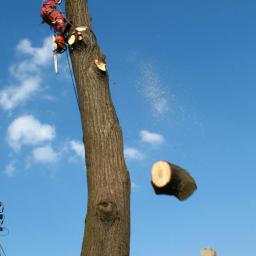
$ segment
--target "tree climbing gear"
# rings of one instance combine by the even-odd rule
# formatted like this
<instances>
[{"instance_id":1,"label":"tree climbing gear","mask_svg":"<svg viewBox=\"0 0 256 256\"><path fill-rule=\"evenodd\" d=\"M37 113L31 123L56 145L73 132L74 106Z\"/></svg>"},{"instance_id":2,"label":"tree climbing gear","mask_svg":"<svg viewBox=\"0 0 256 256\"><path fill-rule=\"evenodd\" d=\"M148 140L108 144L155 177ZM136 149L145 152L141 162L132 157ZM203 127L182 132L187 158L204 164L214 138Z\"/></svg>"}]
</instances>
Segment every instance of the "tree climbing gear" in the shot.
<instances>
[{"instance_id":1,"label":"tree climbing gear","mask_svg":"<svg viewBox=\"0 0 256 256\"><path fill-rule=\"evenodd\" d=\"M53 53L54 67L55 73L58 73L58 54L61 54L66 51L68 45L70 49L74 49L83 39L83 32L87 30L87 27L83 26L79 26L71 30L73 24L64 16L62 11L59 5L61 4L61 0L43 0L42 5L41 12L41 16L44 22L51 26L50 27L54 29L53 44Z\"/></svg>"},{"instance_id":2,"label":"tree climbing gear","mask_svg":"<svg viewBox=\"0 0 256 256\"><path fill-rule=\"evenodd\" d=\"M59 6L61 2L61 0L43 0L41 11L41 16L43 20L43 21L50 25L58 35L60 40L56 40L57 47L56 48L56 52L59 53L63 53L66 49L63 44L63 41L67 43L71 48L72 49L76 43L83 40L83 36L82 33L88 28L84 26L79 26L74 29L70 32L71 28L72 28L72 24L63 14ZM58 6L59 10L58 12L57 8Z\"/></svg>"},{"instance_id":3,"label":"tree climbing gear","mask_svg":"<svg viewBox=\"0 0 256 256\"><path fill-rule=\"evenodd\" d=\"M66 51L67 47L66 45L70 46L71 49L73 49L75 44L83 39L82 33L88 29L84 26L78 27L70 32L70 30L73 26L71 22L64 16L59 5L61 4L61 0L43 0L41 11L41 16L44 22L48 24L53 28L55 32L53 36L53 53L54 67L55 73L58 73L58 55ZM74 91L79 111L80 109L79 99L76 87L76 83L73 74L72 68L70 62L70 57L67 51L67 59L69 70L71 77ZM59 10L58 12L57 7ZM70 40L71 37L71 42Z\"/></svg>"},{"instance_id":4,"label":"tree climbing gear","mask_svg":"<svg viewBox=\"0 0 256 256\"><path fill-rule=\"evenodd\" d=\"M63 35L54 35L53 38L53 50L57 53L61 54L62 53L66 50L65 39Z\"/></svg>"},{"instance_id":5,"label":"tree climbing gear","mask_svg":"<svg viewBox=\"0 0 256 256\"><path fill-rule=\"evenodd\" d=\"M50 25L52 27L53 27L56 32L65 33L66 33L69 26L69 23L61 12L57 11L56 9L60 2L59 0L47 0L42 3L41 14L43 21Z\"/></svg>"}]
</instances>

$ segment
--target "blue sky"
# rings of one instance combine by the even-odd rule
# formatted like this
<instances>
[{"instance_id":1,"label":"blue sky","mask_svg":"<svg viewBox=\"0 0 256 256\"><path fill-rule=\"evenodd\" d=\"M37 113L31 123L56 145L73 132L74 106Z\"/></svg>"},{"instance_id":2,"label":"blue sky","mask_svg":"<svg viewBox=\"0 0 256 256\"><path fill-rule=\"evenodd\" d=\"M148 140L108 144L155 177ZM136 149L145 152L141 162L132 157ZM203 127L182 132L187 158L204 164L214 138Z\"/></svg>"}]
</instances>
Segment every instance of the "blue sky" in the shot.
<instances>
[{"instance_id":1,"label":"blue sky","mask_svg":"<svg viewBox=\"0 0 256 256\"><path fill-rule=\"evenodd\" d=\"M256 66L255 1L198 1L140 1L90 1L90 9L95 33L107 59L112 97L123 129L126 158L132 181L131 208L132 221L131 242L131 256L174 255L178 256L197 255L202 247L214 247L220 255L231 255L235 256L254 255L256 250L255 195L256 164L255 149L256 141L255 102ZM61 256L80 255L87 196L80 121L65 54L60 58L60 74L54 75L49 39L52 33L46 25L40 23L40 1L13 1L2 3L2 10L9 10L1 14L2 31L0 73L0 180L0 200L5 203L6 215L5 225L10 231L9 236L0 239L8 255L40 256L44 255ZM180 202L174 198L155 195L150 185L150 172L152 164L161 158L182 166L190 171L198 183L198 190L188 201Z\"/></svg>"}]
</instances>

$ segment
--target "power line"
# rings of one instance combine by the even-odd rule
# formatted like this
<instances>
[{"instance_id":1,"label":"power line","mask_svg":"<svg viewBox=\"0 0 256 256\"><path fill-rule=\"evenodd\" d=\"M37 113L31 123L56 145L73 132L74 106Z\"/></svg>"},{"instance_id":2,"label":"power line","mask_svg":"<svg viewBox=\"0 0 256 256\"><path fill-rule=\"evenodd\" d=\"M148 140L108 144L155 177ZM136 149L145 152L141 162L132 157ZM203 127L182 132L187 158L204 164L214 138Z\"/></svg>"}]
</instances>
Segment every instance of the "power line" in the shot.
<instances>
[{"instance_id":1,"label":"power line","mask_svg":"<svg viewBox=\"0 0 256 256\"><path fill-rule=\"evenodd\" d=\"M3 236L7 236L9 234L9 230L7 228L3 227L3 224L5 219L4 208L5 210L4 205L0 200L0 235ZM2 245L1 244L0 242L0 256L6 256L6 254ZM7 231L7 233L2 234L2 232L4 232Z\"/></svg>"}]
</instances>

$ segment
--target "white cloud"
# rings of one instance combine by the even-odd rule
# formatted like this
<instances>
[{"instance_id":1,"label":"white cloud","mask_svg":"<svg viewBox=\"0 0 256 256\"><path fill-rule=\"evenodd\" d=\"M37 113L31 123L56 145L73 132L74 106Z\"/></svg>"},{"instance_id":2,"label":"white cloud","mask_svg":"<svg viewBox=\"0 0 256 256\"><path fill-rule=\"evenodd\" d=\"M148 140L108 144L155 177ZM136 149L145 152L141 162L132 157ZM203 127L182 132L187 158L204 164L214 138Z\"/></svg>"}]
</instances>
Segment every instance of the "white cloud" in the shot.
<instances>
[{"instance_id":1,"label":"white cloud","mask_svg":"<svg viewBox=\"0 0 256 256\"><path fill-rule=\"evenodd\" d=\"M143 152L142 154L138 149L129 147L125 147L124 151L124 155L126 159L131 160L143 160L144 158Z\"/></svg>"},{"instance_id":2,"label":"white cloud","mask_svg":"<svg viewBox=\"0 0 256 256\"><path fill-rule=\"evenodd\" d=\"M85 155L84 144L78 141L73 140L71 141L70 142L70 146L71 148L76 154L77 155L83 159L85 159Z\"/></svg>"},{"instance_id":3,"label":"white cloud","mask_svg":"<svg viewBox=\"0 0 256 256\"><path fill-rule=\"evenodd\" d=\"M6 166L4 170L4 174L9 177L13 177L15 174L16 169L15 171L15 166L14 162L12 162L7 165Z\"/></svg>"},{"instance_id":4,"label":"white cloud","mask_svg":"<svg viewBox=\"0 0 256 256\"><path fill-rule=\"evenodd\" d=\"M148 143L152 145L159 145L163 143L164 143L164 138L161 134L153 133L145 130L141 130L143 131L140 131L140 137L142 142L144 142Z\"/></svg>"},{"instance_id":5,"label":"white cloud","mask_svg":"<svg viewBox=\"0 0 256 256\"><path fill-rule=\"evenodd\" d=\"M59 156L57 152L55 152L51 146L42 146L44 147L39 147L34 149L32 152L33 158L35 162L44 163L53 163L57 162Z\"/></svg>"},{"instance_id":6,"label":"white cloud","mask_svg":"<svg viewBox=\"0 0 256 256\"><path fill-rule=\"evenodd\" d=\"M26 101L34 94L38 91L39 91L41 80L39 77L29 77L31 78L24 79L18 87L16 86L10 86L0 91L0 105L3 109L7 110L11 110L12 109L21 103L25 102Z\"/></svg>"},{"instance_id":7,"label":"white cloud","mask_svg":"<svg viewBox=\"0 0 256 256\"><path fill-rule=\"evenodd\" d=\"M44 67L48 65L52 57L52 41L51 37L48 37L44 39L42 47L33 47L32 48L31 43L28 39L24 39L19 42L17 46L17 49L18 53L30 56L28 58L15 65L13 65L10 69L12 73L13 74L17 77L23 77L29 75L33 72L39 72L39 67Z\"/></svg>"},{"instance_id":8,"label":"white cloud","mask_svg":"<svg viewBox=\"0 0 256 256\"><path fill-rule=\"evenodd\" d=\"M56 135L54 127L50 125L41 123L31 115L26 115L19 117L12 122L8 128L7 133L7 140L10 147L17 151L18 150L24 145L36 145L46 141L50 141L54 139L55 135Z\"/></svg>"},{"instance_id":9,"label":"white cloud","mask_svg":"<svg viewBox=\"0 0 256 256\"><path fill-rule=\"evenodd\" d=\"M32 54L32 56L35 52L34 49L31 45L31 42L27 39L22 39L18 44L16 49L17 49L18 52L25 54Z\"/></svg>"},{"instance_id":10,"label":"white cloud","mask_svg":"<svg viewBox=\"0 0 256 256\"><path fill-rule=\"evenodd\" d=\"M152 65L145 65L142 71L142 79L140 83L142 87L142 93L146 101L150 104L154 114L158 116L167 113L169 110L169 102L168 95L161 83L161 82L156 73Z\"/></svg>"},{"instance_id":11,"label":"white cloud","mask_svg":"<svg viewBox=\"0 0 256 256\"><path fill-rule=\"evenodd\" d=\"M51 47L52 41L50 37L45 38L42 47L36 48L37 47L32 47L31 43L28 39L24 39L19 42L17 48L18 53L26 55L24 59L16 64L12 65L9 69L12 76L17 81L13 84L5 86L0 92L0 106L5 110L11 110L21 104L26 102L28 100L36 93L41 89L43 78L42 68L47 66L50 62L52 54Z\"/></svg>"}]
</instances>

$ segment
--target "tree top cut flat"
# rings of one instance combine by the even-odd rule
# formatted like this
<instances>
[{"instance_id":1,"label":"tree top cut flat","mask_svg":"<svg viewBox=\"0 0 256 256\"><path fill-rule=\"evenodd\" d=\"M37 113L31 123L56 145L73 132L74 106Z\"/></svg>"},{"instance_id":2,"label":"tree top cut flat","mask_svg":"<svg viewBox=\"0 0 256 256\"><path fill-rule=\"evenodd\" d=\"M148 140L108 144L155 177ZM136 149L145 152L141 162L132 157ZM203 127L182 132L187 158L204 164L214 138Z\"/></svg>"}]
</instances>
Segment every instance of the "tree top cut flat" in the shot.
<instances>
[{"instance_id":1,"label":"tree top cut flat","mask_svg":"<svg viewBox=\"0 0 256 256\"><path fill-rule=\"evenodd\" d=\"M216 251L212 248L204 248L200 250L200 252L201 256L217 256L217 255Z\"/></svg>"}]
</instances>

